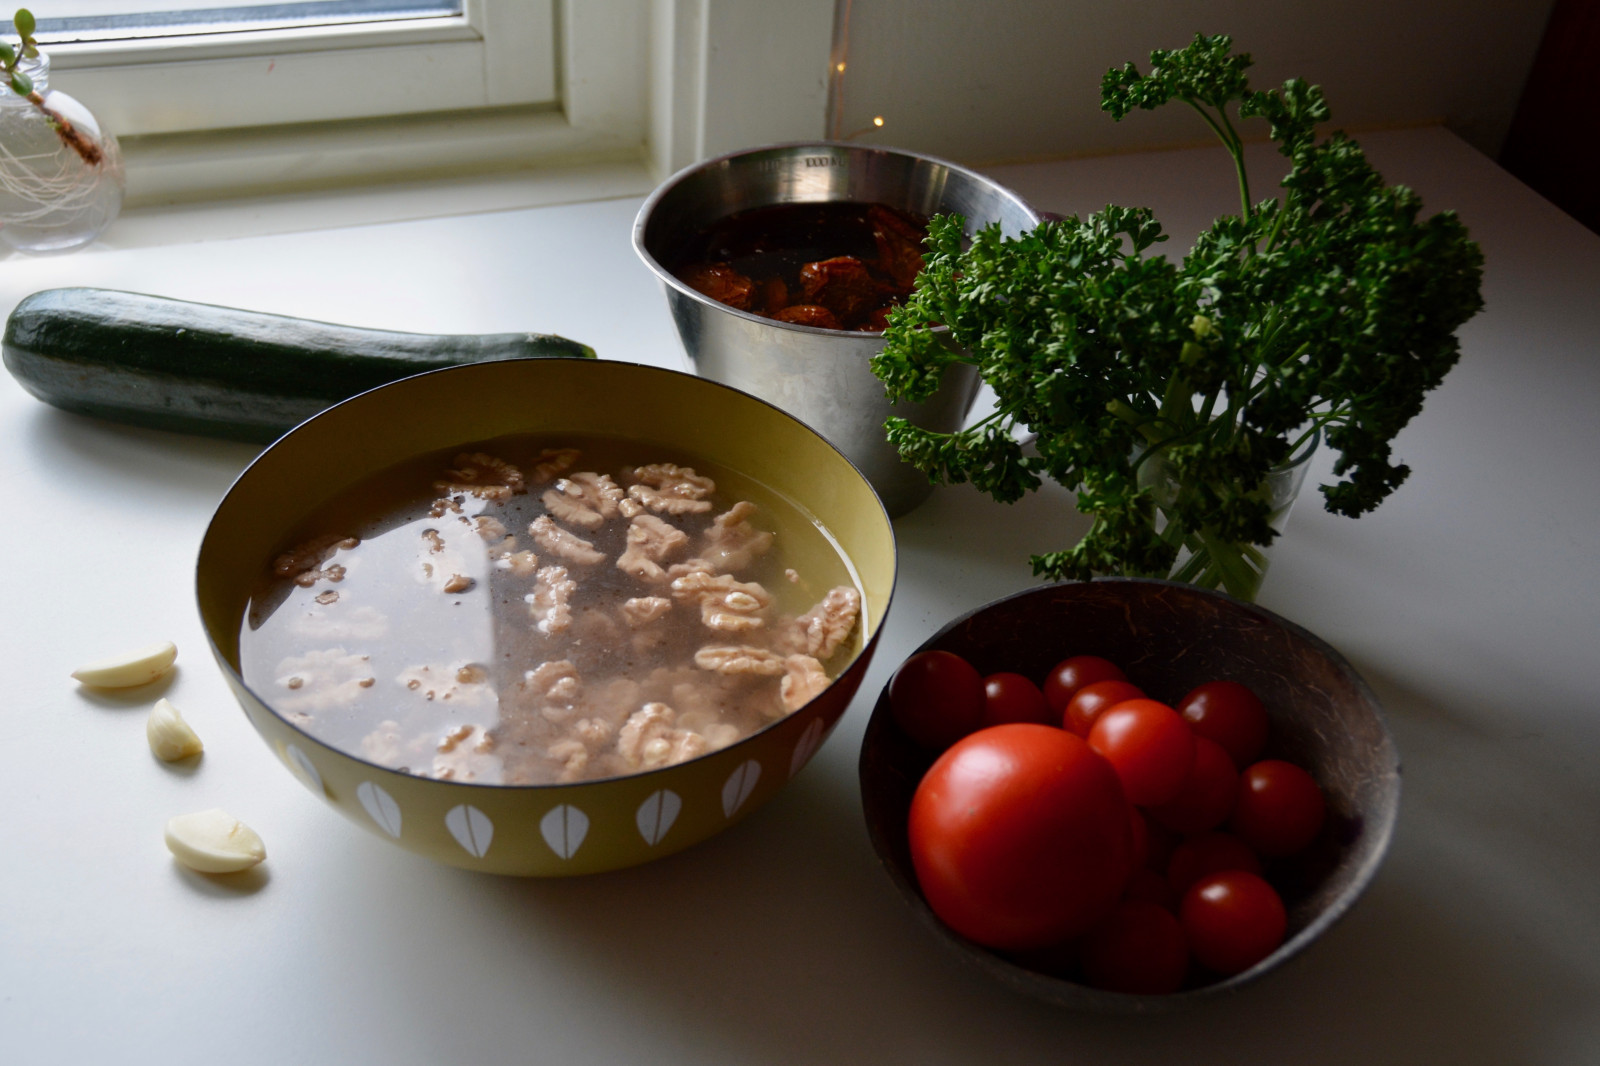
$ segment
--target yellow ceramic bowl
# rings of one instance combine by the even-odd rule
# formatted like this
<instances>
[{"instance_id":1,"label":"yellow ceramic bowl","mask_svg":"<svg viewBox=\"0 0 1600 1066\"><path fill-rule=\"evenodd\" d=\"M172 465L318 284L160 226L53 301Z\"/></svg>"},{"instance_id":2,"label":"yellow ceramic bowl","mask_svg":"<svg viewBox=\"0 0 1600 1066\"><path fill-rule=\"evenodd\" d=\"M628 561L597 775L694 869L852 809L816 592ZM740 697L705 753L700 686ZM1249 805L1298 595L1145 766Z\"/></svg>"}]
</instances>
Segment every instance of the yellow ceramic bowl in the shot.
<instances>
[{"instance_id":1,"label":"yellow ceramic bowl","mask_svg":"<svg viewBox=\"0 0 1600 1066\"><path fill-rule=\"evenodd\" d=\"M359 395L313 418L272 445L242 474L219 505L200 547L197 581L201 616L218 661L252 724L300 782L363 828L431 859L480 871L557 877L620 868L670 854L713 835L757 808L806 764L851 702L873 654L895 582L896 560L892 527L880 501L859 471L823 438L787 414L742 392L687 374L625 363L541 358L467 365L412 377ZM862 651L829 688L800 709L736 744L682 764L624 777L562 785L506 786L440 781L385 768L324 744L285 720L244 683L240 671L239 632L251 589L298 524L361 479L412 457L468 443L519 433L609 435L698 456L751 477L807 512L832 534L856 572L862 595Z\"/></svg>"}]
</instances>

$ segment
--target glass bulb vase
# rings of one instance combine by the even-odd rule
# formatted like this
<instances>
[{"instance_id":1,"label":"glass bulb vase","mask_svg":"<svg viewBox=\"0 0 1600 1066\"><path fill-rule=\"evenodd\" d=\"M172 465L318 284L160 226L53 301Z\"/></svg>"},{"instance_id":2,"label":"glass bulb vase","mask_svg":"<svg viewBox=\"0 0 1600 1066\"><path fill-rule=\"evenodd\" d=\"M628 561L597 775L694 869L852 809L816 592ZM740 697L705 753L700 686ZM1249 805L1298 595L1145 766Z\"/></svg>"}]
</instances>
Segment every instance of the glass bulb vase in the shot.
<instances>
[{"instance_id":1,"label":"glass bulb vase","mask_svg":"<svg viewBox=\"0 0 1600 1066\"><path fill-rule=\"evenodd\" d=\"M7 81L0 81L0 244L24 252L44 254L70 251L92 242L117 216L122 205L125 181L121 152L116 140L77 99L49 87L49 56L42 54L21 62L16 70L31 79L33 90L19 96Z\"/></svg>"}]
</instances>

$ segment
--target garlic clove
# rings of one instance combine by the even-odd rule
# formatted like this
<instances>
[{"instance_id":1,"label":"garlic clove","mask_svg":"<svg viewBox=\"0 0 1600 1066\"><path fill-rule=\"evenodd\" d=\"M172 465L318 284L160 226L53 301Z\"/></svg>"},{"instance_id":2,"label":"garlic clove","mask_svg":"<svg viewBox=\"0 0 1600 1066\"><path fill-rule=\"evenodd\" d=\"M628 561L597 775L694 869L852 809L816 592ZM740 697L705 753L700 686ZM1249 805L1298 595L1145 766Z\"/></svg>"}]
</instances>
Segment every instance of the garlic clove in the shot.
<instances>
[{"instance_id":1,"label":"garlic clove","mask_svg":"<svg viewBox=\"0 0 1600 1066\"><path fill-rule=\"evenodd\" d=\"M72 672L71 676L83 684L99 687L113 688L132 687L153 681L172 667L177 655L176 646L170 641L151 645L87 664Z\"/></svg>"},{"instance_id":2,"label":"garlic clove","mask_svg":"<svg viewBox=\"0 0 1600 1066\"><path fill-rule=\"evenodd\" d=\"M267 855L262 840L253 830L221 809L213 809L174 817L165 826L165 843L178 861L195 870L206 873L229 873L245 870L263 861Z\"/></svg>"},{"instance_id":3,"label":"garlic clove","mask_svg":"<svg viewBox=\"0 0 1600 1066\"><path fill-rule=\"evenodd\" d=\"M163 697L152 708L146 724L146 735L152 753L159 759L169 762L200 754L203 750L203 743L176 707Z\"/></svg>"}]
</instances>

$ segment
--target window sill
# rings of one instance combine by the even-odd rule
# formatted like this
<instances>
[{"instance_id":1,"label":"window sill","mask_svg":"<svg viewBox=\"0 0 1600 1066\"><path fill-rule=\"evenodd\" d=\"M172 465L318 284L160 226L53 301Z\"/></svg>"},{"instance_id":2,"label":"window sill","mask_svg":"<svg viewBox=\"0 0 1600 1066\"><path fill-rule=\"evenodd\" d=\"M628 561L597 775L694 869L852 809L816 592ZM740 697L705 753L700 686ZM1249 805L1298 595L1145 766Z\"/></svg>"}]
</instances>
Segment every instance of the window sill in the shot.
<instances>
[{"instance_id":1,"label":"window sill","mask_svg":"<svg viewBox=\"0 0 1600 1066\"><path fill-rule=\"evenodd\" d=\"M644 194L656 184L642 147L611 135L572 127L560 113L526 108L353 123L322 124L269 131L250 130L127 138L123 143L129 190L123 213L99 242L108 248L125 248L492 211Z\"/></svg>"},{"instance_id":2,"label":"window sill","mask_svg":"<svg viewBox=\"0 0 1600 1066\"><path fill-rule=\"evenodd\" d=\"M266 195L127 209L90 249L116 250L312 231L641 196L654 187L654 179L642 161L585 163L491 174Z\"/></svg>"}]
</instances>

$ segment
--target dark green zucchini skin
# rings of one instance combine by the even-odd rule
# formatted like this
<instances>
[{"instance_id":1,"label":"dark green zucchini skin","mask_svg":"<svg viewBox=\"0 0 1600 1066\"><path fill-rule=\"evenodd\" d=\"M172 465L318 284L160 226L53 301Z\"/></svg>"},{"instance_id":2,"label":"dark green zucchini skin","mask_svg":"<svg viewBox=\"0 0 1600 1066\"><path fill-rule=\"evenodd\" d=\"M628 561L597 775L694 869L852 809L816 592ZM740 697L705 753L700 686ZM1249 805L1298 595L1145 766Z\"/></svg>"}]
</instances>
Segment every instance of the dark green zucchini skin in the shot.
<instances>
[{"instance_id":1,"label":"dark green zucchini skin","mask_svg":"<svg viewBox=\"0 0 1600 1066\"><path fill-rule=\"evenodd\" d=\"M544 334L434 335L372 330L105 289L63 288L40 291L23 299L8 318L0 350L5 366L31 395L61 409L120 422L179 432L267 443L331 405L363 391L417 373L465 363L533 357L595 357L594 349L563 337Z\"/></svg>"}]
</instances>

